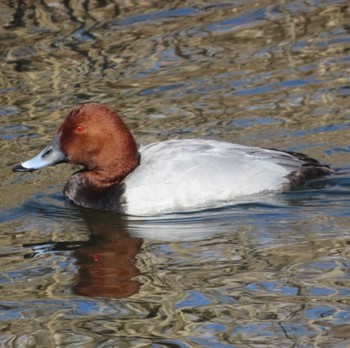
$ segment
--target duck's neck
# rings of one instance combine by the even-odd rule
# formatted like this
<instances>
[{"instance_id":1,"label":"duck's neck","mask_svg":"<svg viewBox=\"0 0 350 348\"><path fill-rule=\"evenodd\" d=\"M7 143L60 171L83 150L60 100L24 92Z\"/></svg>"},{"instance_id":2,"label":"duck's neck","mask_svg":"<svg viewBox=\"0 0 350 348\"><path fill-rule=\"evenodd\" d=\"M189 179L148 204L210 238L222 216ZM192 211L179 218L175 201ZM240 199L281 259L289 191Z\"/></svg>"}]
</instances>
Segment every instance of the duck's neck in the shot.
<instances>
[{"instance_id":1,"label":"duck's neck","mask_svg":"<svg viewBox=\"0 0 350 348\"><path fill-rule=\"evenodd\" d=\"M136 144L131 134L126 130L115 136L108 144L104 144L104 148L96 155L90 159L80 174L84 177L85 184L97 191L102 191L121 182L125 177L137 167L139 163L139 156Z\"/></svg>"},{"instance_id":2,"label":"duck's neck","mask_svg":"<svg viewBox=\"0 0 350 348\"><path fill-rule=\"evenodd\" d=\"M118 184L132 171L136 168L137 164L127 167L119 168L115 166L99 168L94 170L83 170L79 173L86 179L85 182L91 189L98 191L103 191L114 185Z\"/></svg>"},{"instance_id":3,"label":"duck's neck","mask_svg":"<svg viewBox=\"0 0 350 348\"><path fill-rule=\"evenodd\" d=\"M112 184L113 181L107 180L105 183L99 176L96 182L92 182L87 176L87 172L83 170L73 174L67 182L64 188L64 193L66 197L79 206L95 209L109 211L123 212L123 207L125 203L122 197L125 190L125 185L119 181ZM110 185L103 188L102 184L107 185L107 181ZM98 182L98 187L96 184Z\"/></svg>"},{"instance_id":4,"label":"duck's neck","mask_svg":"<svg viewBox=\"0 0 350 348\"><path fill-rule=\"evenodd\" d=\"M138 165L138 158L137 161L133 161L129 166L122 166L123 170L118 165L116 168L116 164L112 167L105 166L105 167L92 170L83 169L73 174L64 187L64 194L72 201L76 204L83 207L102 210L122 212L123 210L124 201L122 197L125 190L125 185L120 182Z\"/></svg>"}]
</instances>

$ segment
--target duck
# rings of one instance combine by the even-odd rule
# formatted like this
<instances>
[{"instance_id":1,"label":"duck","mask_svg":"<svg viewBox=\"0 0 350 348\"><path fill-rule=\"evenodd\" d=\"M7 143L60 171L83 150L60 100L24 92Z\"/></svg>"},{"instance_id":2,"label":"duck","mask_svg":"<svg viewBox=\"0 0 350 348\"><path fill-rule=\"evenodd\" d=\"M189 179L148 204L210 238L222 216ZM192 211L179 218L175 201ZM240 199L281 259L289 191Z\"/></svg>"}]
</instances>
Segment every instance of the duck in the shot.
<instances>
[{"instance_id":1,"label":"duck","mask_svg":"<svg viewBox=\"0 0 350 348\"><path fill-rule=\"evenodd\" d=\"M147 216L197 211L234 205L249 197L253 199L269 194L280 193L305 184L307 180L319 178L336 172L330 166L302 153L266 148L241 145L224 141L207 139L172 139L138 146L133 136L119 115L108 106L98 103L85 103L76 105L71 109L48 145L36 156L12 168L16 172L29 172L61 163L69 163L81 166L79 170L72 174L62 190L64 194L72 203L85 208L116 212L128 215Z\"/></svg>"}]
</instances>

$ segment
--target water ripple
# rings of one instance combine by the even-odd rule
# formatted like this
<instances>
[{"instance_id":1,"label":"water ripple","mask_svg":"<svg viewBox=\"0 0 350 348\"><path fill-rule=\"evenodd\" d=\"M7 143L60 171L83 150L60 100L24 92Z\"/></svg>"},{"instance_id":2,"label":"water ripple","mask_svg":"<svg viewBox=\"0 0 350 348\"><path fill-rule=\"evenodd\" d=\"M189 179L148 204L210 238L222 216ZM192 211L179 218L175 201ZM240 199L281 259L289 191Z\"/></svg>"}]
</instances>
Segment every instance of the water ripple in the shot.
<instances>
[{"instance_id":1,"label":"water ripple","mask_svg":"<svg viewBox=\"0 0 350 348\"><path fill-rule=\"evenodd\" d=\"M305 346L344 347L349 345L349 242L350 182L348 121L349 109L349 6L346 0L305 2L288 0L278 4L238 0L227 2L193 0L186 5L182 2L112 1L58 2L3 2L0 6L3 25L0 29L0 82L1 118L0 137L3 165L0 169L1 223L1 324L0 345L24 347L78 346L119 347L139 346L216 347L288 347ZM17 175L11 173L11 166L42 148L73 104L88 101L103 102L118 110L139 142L146 143L176 137L216 138L244 144L302 151L338 168L337 174L325 179L312 181L301 189L223 208L154 217L149 219L85 210L68 203L61 193L63 183L73 170L67 166L44 169L40 173Z\"/></svg>"}]
</instances>

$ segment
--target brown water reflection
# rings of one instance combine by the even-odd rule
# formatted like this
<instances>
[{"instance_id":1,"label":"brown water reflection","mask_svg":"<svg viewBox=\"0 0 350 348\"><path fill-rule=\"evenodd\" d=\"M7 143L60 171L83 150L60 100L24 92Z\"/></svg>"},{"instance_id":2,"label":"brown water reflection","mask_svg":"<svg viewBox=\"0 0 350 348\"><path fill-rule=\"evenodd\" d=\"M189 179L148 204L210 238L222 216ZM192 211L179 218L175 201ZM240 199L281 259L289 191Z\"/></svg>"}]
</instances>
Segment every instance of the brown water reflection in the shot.
<instances>
[{"instance_id":1,"label":"brown water reflection","mask_svg":"<svg viewBox=\"0 0 350 348\"><path fill-rule=\"evenodd\" d=\"M140 284L135 278L140 272L136 266L135 259L136 255L140 252L143 241L141 238L131 237L126 230L125 221L119 218L99 212L94 212L90 213L86 210L82 209L77 209L80 212L79 217L86 226L89 236L88 241L63 241L26 244L23 246L32 250L23 257L27 259L40 256L73 251L77 273L75 283L73 290L76 294L84 296L110 298L116 299L125 298L133 295L138 292L140 288ZM103 221L108 218L108 222Z\"/></svg>"},{"instance_id":2,"label":"brown water reflection","mask_svg":"<svg viewBox=\"0 0 350 348\"><path fill-rule=\"evenodd\" d=\"M141 284L133 278L140 273L135 264L135 257L140 251L143 239L130 237L122 225L101 224L98 220L106 218L103 215L93 214L85 212L84 219L88 224L88 229L91 233L90 240L82 245L79 249L74 252L78 269L77 283L74 287L74 292L79 295L94 297L106 297L118 299L128 297L138 292Z\"/></svg>"},{"instance_id":3,"label":"brown water reflection","mask_svg":"<svg viewBox=\"0 0 350 348\"><path fill-rule=\"evenodd\" d=\"M45 347L342 347L349 346L350 305L349 132L350 59L349 2L344 0L306 1L221 1L210 0L167 1L4 1L0 3L0 183L1 240L0 255L0 346ZM305 152L340 169L336 176L312 183L302 190L269 199L265 202L195 215L164 217L158 221L146 221L89 212L67 205L61 193L62 186L74 168L64 164L38 173L15 175L11 173L11 166L41 150L73 104L87 101L103 102L119 111L140 144L171 138L215 138L250 145L281 148Z\"/></svg>"}]
</instances>

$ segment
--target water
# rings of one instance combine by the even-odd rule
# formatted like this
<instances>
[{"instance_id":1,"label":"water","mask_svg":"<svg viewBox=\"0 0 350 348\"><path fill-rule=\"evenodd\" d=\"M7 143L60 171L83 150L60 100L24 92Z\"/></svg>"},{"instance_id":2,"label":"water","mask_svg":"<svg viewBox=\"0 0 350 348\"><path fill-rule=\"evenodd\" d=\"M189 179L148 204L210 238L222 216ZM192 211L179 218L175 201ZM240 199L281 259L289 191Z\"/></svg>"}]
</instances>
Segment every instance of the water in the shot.
<instances>
[{"instance_id":1,"label":"water","mask_svg":"<svg viewBox=\"0 0 350 348\"><path fill-rule=\"evenodd\" d=\"M350 8L347 1L193 1L21 2L3 2L0 6L0 92L1 202L0 347L346 347L350 345L350 176L349 172ZM216 210L143 219L81 209L68 203L61 193L64 182L75 168L64 164L33 173L12 174L11 166L35 154L44 147L72 104L88 101L102 102L119 111L139 143L175 138L201 137L304 152L332 165L339 171L331 177L310 182L305 188L280 195L267 196L262 203L249 203Z\"/></svg>"}]
</instances>

